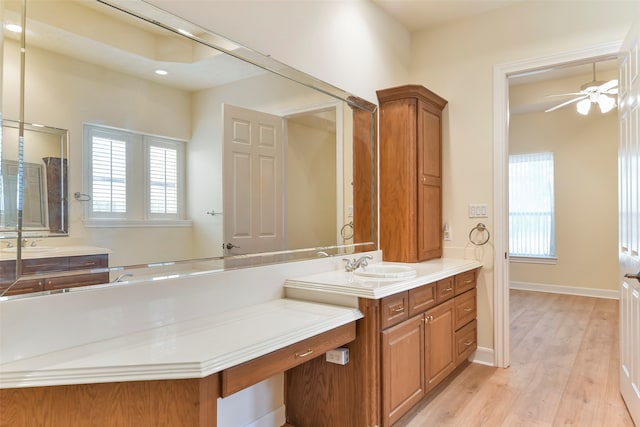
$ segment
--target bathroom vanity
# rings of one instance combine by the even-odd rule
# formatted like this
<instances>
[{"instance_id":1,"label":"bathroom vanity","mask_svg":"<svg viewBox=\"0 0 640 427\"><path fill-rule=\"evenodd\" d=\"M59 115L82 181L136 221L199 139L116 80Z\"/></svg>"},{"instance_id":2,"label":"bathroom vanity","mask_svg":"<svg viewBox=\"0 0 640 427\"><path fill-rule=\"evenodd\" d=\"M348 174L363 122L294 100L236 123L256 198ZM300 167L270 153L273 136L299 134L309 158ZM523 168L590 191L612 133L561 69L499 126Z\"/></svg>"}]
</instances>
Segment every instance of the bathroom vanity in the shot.
<instances>
[{"instance_id":1,"label":"bathroom vanity","mask_svg":"<svg viewBox=\"0 0 640 427\"><path fill-rule=\"evenodd\" d=\"M355 340L347 345L350 355L350 364L343 366L331 364L320 358L288 371L286 375L286 402L288 423L295 426L391 426L403 416L458 367L462 365L477 348L476 298L477 275L481 264L474 260L461 260L444 258L416 264L403 264L415 268L416 276L410 279L398 280L383 279L379 280L354 277L353 273L330 272L288 280L285 286L289 297L357 306L365 317L357 322L357 335Z\"/></svg>"},{"instance_id":2,"label":"bathroom vanity","mask_svg":"<svg viewBox=\"0 0 640 427\"><path fill-rule=\"evenodd\" d=\"M80 426L92 425L181 426L217 426L217 398L230 395L351 341L355 338L355 320L362 317L357 309L284 299L277 299L234 310L138 332L0 365L0 400L2 407L1 426L51 425Z\"/></svg>"},{"instance_id":3,"label":"bathroom vanity","mask_svg":"<svg viewBox=\"0 0 640 427\"><path fill-rule=\"evenodd\" d=\"M23 248L21 263L22 274L30 276L21 279L5 293L6 296L45 291L52 291L74 287L95 285L109 282L109 273L106 269L109 265L109 250L104 248L85 246L61 247L29 247ZM0 253L0 294L13 283L16 269L16 253L15 248L9 248Z\"/></svg>"}]
</instances>

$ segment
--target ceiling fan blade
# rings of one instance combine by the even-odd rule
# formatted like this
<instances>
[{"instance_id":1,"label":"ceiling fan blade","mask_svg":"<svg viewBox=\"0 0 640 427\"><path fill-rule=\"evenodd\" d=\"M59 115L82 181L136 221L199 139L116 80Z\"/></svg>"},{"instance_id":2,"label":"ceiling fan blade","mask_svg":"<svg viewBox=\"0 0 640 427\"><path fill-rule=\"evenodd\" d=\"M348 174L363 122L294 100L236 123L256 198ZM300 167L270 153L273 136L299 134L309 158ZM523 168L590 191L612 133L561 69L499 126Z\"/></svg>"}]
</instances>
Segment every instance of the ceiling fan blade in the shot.
<instances>
[{"instance_id":1,"label":"ceiling fan blade","mask_svg":"<svg viewBox=\"0 0 640 427\"><path fill-rule=\"evenodd\" d=\"M546 97L552 97L571 96L579 96L586 95L582 92L577 92L573 93L566 93L558 94L546 95Z\"/></svg>"},{"instance_id":2,"label":"ceiling fan blade","mask_svg":"<svg viewBox=\"0 0 640 427\"><path fill-rule=\"evenodd\" d=\"M612 95L617 95L618 93L618 87L611 89L607 91L601 93Z\"/></svg>"},{"instance_id":3,"label":"ceiling fan blade","mask_svg":"<svg viewBox=\"0 0 640 427\"><path fill-rule=\"evenodd\" d=\"M544 111L547 112L551 112L568 105L579 101L588 97L588 95L584 95L579 97L578 97L560 104L546 110Z\"/></svg>"},{"instance_id":4,"label":"ceiling fan blade","mask_svg":"<svg viewBox=\"0 0 640 427\"><path fill-rule=\"evenodd\" d=\"M601 85L597 88L598 92L605 92L618 86L618 81L617 79L613 79Z\"/></svg>"}]
</instances>

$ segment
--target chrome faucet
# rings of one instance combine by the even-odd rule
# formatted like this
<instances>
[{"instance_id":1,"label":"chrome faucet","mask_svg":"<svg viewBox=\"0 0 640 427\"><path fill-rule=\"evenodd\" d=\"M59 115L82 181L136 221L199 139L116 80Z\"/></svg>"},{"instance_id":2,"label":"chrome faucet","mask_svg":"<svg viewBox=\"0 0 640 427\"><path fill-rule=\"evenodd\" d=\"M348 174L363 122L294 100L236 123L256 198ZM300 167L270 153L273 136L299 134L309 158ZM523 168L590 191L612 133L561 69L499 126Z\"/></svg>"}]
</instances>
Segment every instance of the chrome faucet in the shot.
<instances>
[{"instance_id":1,"label":"chrome faucet","mask_svg":"<svg viewBox=\"0 0 640 427\"><path fill-rule=\"evenodd\" d=\"M124 278L133 277L134 275L130 273L124 273L122 274L121 274L112 281L112 283L115 283L122 282Z\"/></svg>"},{"instance_id":2,"label":"chrome faucet","mask_svg":"<svg viewBox=\"0 0 640 427\"><path fill-rule=\"evenodd\" d=\"M345 267L345 271L350 272L354 272L357 268L362 267L366 267L368 264L368 260L372 260L374 258L370 255L365 255L357 259L355 259L355 258L351 260L345 258L343 261L346 261Z\"/></svg>"}]
</instances>

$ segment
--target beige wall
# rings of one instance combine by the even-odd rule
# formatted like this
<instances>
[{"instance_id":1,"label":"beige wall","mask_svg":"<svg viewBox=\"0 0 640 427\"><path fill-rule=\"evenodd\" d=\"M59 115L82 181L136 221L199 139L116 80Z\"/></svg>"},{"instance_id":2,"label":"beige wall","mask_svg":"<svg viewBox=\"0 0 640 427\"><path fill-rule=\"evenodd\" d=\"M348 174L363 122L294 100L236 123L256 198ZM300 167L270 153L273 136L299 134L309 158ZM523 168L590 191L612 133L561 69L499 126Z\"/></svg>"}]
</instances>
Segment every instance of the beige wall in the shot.
<instances>
[{"instance_id":1,"label":"beige wall","mask_svg":"<svg viewBox=\"0 0 640 427\"><path fill-rule=\"evenodd\" d=\"M467 238L469 230L479 221L467 217L467 206L471 203L487 203L490 209L489 218L483 220L491 231L495 230L491 209L494 200L493 191L493 69L495 65L551 55L623 39L630 26L637 2L616 2L604 1L582 2L549 1L545 2L524 2L448 25L414 34L412 41L412 61L409 80L414 83L423 84L449 101L444 117L443 168L443 216L453 229L453 240L445 243L445 254L461 255L470 253L483 259L484 267L478 287L479 346L492 348L493 344L493 254L489 244L478 252L469 248Z\"/></svg>"},{"instance_id":2,"label":"beige wall","mask_svg":"<svg viewBox=\"0 0 640 427\"><path fill-rule=\"evenodd\" d=\"M293 118L287 120L288 139L287 144L287 189L286 193L288 201L286 205L287 231L287 248L298 249L335 245L337 225L336 180L336 137L335 130L310 125L302 121Z\"/></svg>"},{"instance_id":3,"label":"beige wall","mask_svg":"<svg viewBox=\"0 0 640 427\"><path fill-rule=\"evenodd\" d=\"M558 260L556 265L547 265L510 262L510 281L597 289L616 290L618 265L617 254L617 195L617 145L618 131L616 110L604 115L593 111L587 116L578 115L574 106L547 113L541 112L511 116L510 122L509 145L510 154L542 152L553 152L555 165L556 252Z\"/></svg>"}]
</instances>

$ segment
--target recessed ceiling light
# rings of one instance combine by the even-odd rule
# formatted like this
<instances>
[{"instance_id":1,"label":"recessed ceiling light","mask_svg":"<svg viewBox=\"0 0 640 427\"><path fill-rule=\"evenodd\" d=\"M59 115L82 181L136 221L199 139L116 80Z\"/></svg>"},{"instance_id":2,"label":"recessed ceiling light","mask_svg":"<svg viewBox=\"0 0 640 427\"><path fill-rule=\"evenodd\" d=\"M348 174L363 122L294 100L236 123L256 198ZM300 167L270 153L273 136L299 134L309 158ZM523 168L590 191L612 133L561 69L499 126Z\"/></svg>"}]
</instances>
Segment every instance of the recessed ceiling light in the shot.
<instances>
[{"instance_id":1,"label":"recessed ceiling light","mask_svg":"<svg viewBox=\"0 0 640 427\"><path fill-rule=\"evenodd\" d=\"M168 74L168 71L163 69L156 69L155 72L158 75L164 76Z\"/></svg>"},{"instance_id":2,"label":"recessed ceiling light","mask_svg":"<svg viewBox=\"0 0 640 427\"><path fill-rule=\"evenodd\" d=\"M7 24L5 27L7 30L16 33L20 33L22 32L22 28L20 25L14 24Z\"/></svg>"}]
</instances>

